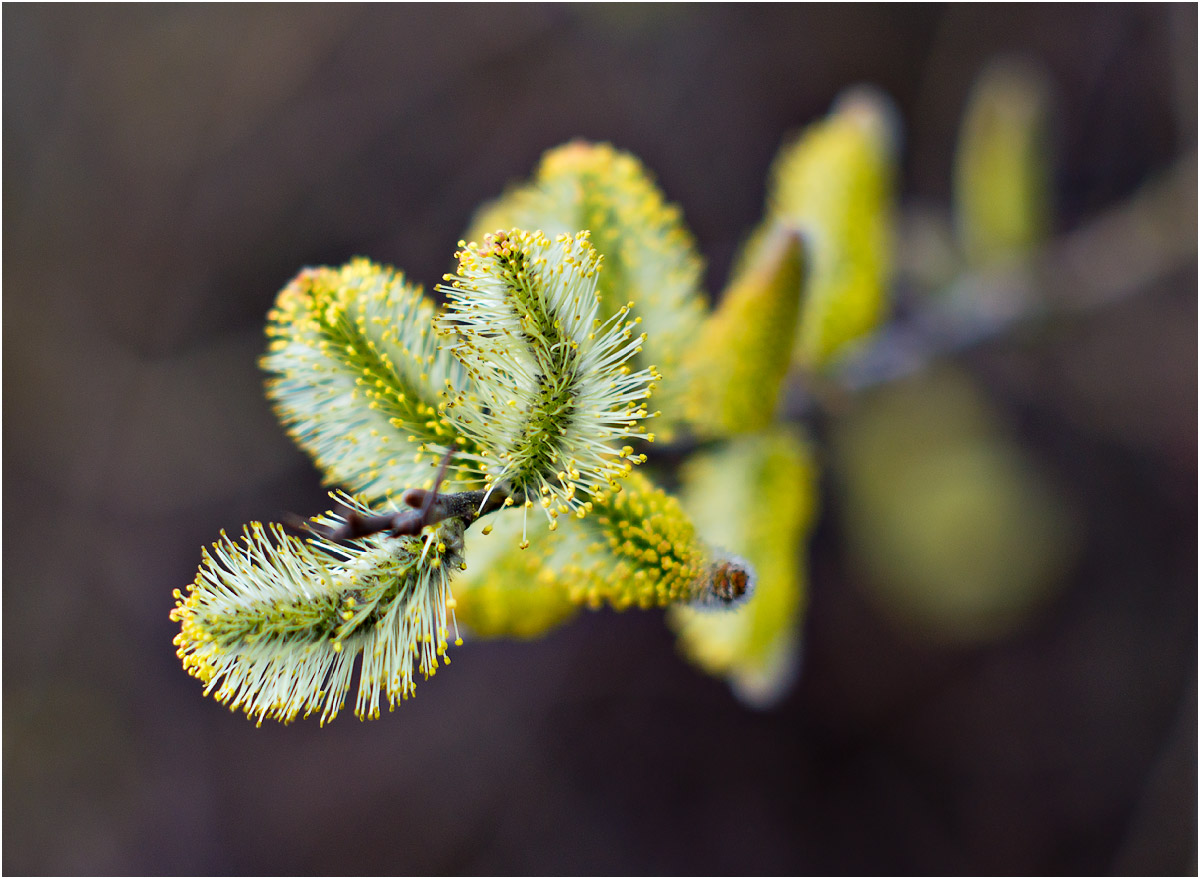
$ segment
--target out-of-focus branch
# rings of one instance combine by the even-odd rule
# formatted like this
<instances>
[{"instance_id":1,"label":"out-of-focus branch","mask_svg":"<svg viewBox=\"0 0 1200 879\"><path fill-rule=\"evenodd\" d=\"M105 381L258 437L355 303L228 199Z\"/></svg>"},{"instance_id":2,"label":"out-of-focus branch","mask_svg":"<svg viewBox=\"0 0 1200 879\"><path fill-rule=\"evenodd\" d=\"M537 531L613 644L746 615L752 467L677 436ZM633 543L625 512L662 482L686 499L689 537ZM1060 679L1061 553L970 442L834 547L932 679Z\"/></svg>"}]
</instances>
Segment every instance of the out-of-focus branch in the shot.
<instances>
[{"instance_id":1,"label":"out-of-focus branch","mask_svg":"<svg viewBox=\"0 0 1200 879\"><path fill-rule=\"evenodd\" d=\"M1197 239L1197 156L1193 153L1181 159L1164 175L1148 183L1126 203L1067 236L1048 254L1044 291L1052 307L1076 310L1095 308L1136 293L1195 258Z\"/></svg>"},{"instance_id":2,"label":"out-of-focus branch","mask_svg":"<svg viewBox=\"0 0 1200 879\"><path fill-rule=\"evenodd\" d=\"M1100 308L1136 294L1195 259L1197 236L1197 156L1190 152L1159 177L1146 184L1127 201L1051 243L1026 265L961 275L944 291L923 293L909 315L892 322L873 337L831 380L831 387L811 388L809 393L792 395L787 408L788 417L802 417L827 395L867 387L907 376L937 359L1003 334L1017 323Z\"/></svg>"}]
</instances>

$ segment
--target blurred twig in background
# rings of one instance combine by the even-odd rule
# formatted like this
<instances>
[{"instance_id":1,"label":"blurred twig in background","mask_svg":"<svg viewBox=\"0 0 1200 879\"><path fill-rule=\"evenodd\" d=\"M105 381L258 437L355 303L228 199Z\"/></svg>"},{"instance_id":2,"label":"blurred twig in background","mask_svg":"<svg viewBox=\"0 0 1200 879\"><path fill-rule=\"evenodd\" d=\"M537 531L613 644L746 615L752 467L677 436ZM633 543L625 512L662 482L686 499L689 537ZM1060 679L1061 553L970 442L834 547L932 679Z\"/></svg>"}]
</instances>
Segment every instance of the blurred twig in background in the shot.
<instances>
[{"instance_id":1,"label":"blurred twig in background","mask_svg":"<svg viewBox=\"0 0 1200 879\"><path fill-rule=\"evenodd\" d=\"M1095 310L1143 292L1163 278L1188 267L1195 260L1197 201L1197 156L1193 153L1178 160L1173 166L1141 188L1133 197L1047 245L1028 264L965 273L953 280L948 289L925 294L914 306L911 314L887 326L842 368L836 381L848 390L873 386L916 372L938 359L1001 335L1017 324ZM796 416L807 410L812 403L800 396L791 398Z\"/></svg>"}]
</instances>

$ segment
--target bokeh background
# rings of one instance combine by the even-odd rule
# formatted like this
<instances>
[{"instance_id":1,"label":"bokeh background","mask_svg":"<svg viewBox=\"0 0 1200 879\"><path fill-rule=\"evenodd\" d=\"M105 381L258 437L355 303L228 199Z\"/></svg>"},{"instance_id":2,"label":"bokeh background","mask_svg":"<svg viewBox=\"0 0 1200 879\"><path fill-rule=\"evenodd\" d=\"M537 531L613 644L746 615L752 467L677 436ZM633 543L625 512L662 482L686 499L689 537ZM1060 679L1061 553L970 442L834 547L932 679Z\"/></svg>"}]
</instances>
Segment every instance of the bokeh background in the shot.
<instances>
[{"instance_id":1,"label":"bokeh background","mask_svg":"<svg viewBox=\"0 0 1200 879\"><path fill-rule=\"evenodd\" d=\"M472 643L404 708L377 721L255 726L203 696L174 658L171 590L192 579L202 546L247 521L327 508L317 473L272 419L256 366L264 316L276 291L301 267L368 254L432 285L443 273L476 205L530 172L542 151L576 136L610 141L641 156L685 215L707 259L708 290L719 292L738 242L760 216L768 166L784 136L824 113L844 86L871 82L892 95L904 121L903 204L946 210L957 127L971 83L992 56L1015 52L1044 66L1055 88L1057 231L1069 231L1101 215L1195 149L1197 12L1195 6L321 6L5 6L3 12L3 869L5 873L198 874L653 873L1193 873L1196 863L1197 456L1195 252L1119 302L979 347L955 361L1070 522L1071 556L1052 594L998 637L931 638L891 614L854 549L837 455L829 456L820 523L812 540L803 675L778 707L756 712L679 657L659 612L593 613L535 643ZM836 422L813 424L818 448L846 448Z\"/></svg>"}]
</instances>

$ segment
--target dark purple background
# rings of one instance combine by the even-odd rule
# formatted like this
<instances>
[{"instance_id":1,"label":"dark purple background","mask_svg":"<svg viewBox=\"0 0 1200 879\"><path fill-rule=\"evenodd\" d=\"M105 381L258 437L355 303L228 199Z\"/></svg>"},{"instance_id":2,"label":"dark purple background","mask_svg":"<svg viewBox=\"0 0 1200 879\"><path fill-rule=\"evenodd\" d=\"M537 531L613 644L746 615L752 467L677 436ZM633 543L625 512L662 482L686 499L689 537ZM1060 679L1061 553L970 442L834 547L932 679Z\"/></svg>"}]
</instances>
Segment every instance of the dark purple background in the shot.
<instances>
[{"instance_id":1,"label":"dark purple background","mask_svg":"<svg viewBox=\"0 0 1200 879\"><path fill-rule=\"evenodd\" d=\"M542 151L577 135L610 141L641 156L686 214L719 290L737 242L759 216L769 162L786 133L822 114L843 86L872 81L893 95L905 120L904 200L946 207L955 130L971 80L994 54L1019 50L1044 64L1058 87L1059 227L1069 229L1110 206L1196 144L1196 9L1191 6L776 6L5 6L3 10L4 218L4 704L4 873L1194 873L1196 869L1196 270L1194 261L1131 300L1016 345L994 345L966 359L1085 519L1083 556L1062 596L1026 630L991 648L949 650L905 640L874 613L850 574L830 496L814 545L804 678L778 710L755 714L677 656L659 613L594 613L538 643L470 645L409 704L378 722L255 726L203 696L173 655L170 591L192 579L202 545L248 521L326 507L316 473L272 419L256 367L264 315L276 290L301 266L369 254L431 284L444 272L474 206L531 169Z\"/></svg>"}]
</instances>

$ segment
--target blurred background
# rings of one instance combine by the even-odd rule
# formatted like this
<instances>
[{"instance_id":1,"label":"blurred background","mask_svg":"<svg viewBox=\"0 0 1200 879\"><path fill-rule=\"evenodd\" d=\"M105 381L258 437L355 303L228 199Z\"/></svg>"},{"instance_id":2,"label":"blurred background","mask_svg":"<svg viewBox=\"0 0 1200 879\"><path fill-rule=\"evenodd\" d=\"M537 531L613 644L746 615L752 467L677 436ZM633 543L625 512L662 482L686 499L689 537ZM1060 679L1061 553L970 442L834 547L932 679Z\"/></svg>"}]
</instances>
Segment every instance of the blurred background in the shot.
<instances>
[{"instance_id":1,"label":"blurred background","mask_svg":"<svg viewBox=\"0 0 1200 879\"><path fill-rule=\"evenodd\" d=\"M871 82L892 95L905 126L901 189L905 210L948 210L957 131L973 81L991 57L1015 53L1042 66L1055 90L1055 233L1070 232L1103 216L1196 149L1197 20L1195 6L795 6L785 5L5 6L3 13L4 226L3 267L3 872L42 874L1196 873L1197 395L1195 209L1183 226L1193 246L1119 301L1005 336L957 357L953 368L868 396L846 416L813 423L826 478L812 547L802 676L779 706L757 712L680 658L659 612L592 613L534 643L471 643L404 708L377 721L255 725L205 697L174 656L171 590L193 579L202 546L249 521L328 507L317 474L268 411L257 366L265 314L277 290L301 267L368 255L431 285L444 273L474 208L532 170L542 151L576 136L609 141L640 156L684 213L708 262L707 289L719 292L739 241L760 217L770 161L786 135L823 114L844 87ZM1003 626L938 597L964 566L959 494L929 489L907 517L904 486L940 486L919 453L929 424L945 424L936 453L1016 489L981 506L1024 527L989 547L1001 573L1010 541L1054 536L1014 599L996 579ZM905 538L911 519L946 526ZM897 482L862 476L877 461Z\"/></svg>"}]
</instances>

